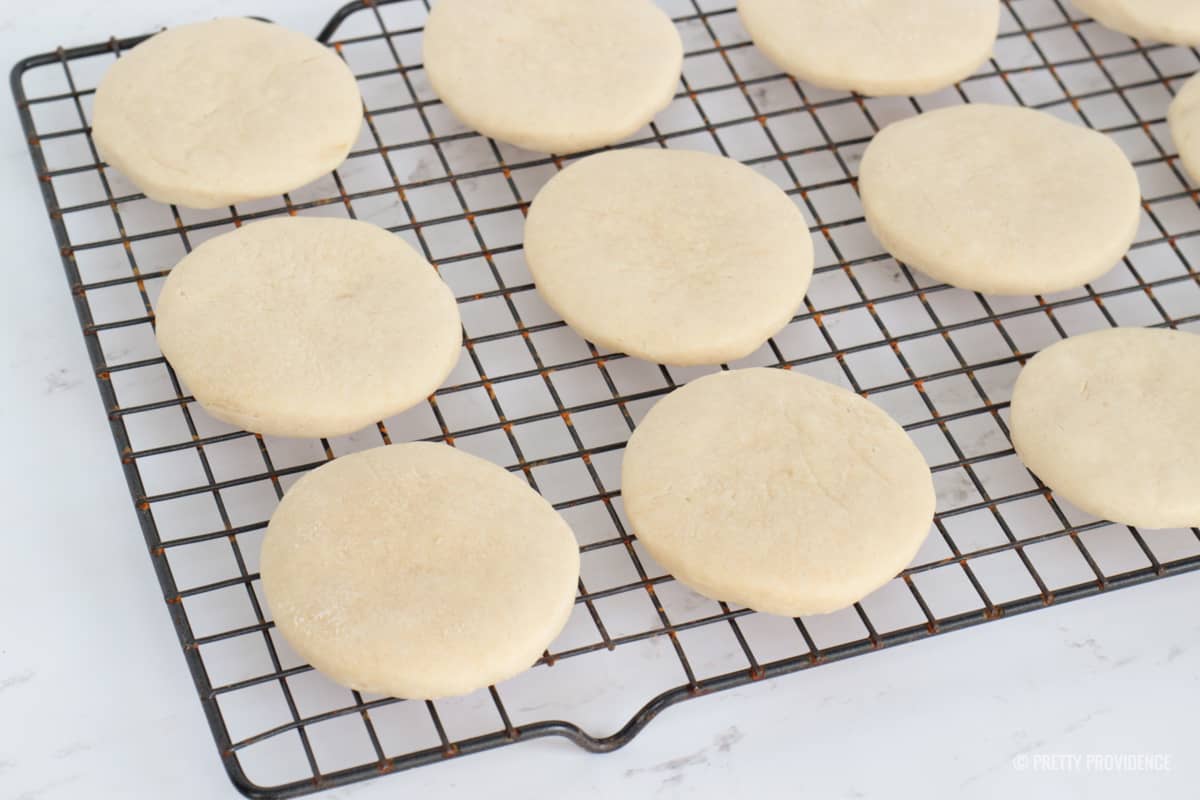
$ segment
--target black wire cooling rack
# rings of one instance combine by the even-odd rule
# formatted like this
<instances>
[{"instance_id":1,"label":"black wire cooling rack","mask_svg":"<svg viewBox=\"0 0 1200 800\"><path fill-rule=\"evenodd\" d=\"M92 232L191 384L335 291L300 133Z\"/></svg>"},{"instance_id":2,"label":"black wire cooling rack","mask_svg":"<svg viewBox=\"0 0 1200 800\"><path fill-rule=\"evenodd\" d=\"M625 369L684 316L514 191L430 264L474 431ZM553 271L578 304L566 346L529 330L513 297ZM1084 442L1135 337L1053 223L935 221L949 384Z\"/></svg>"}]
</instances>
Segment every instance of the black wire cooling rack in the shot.
<instances>
[{"instance_id":1,"label":"black wire cooling rack","mask_svg":"<svg viewBox=\"0 0 1200 800\"><path fill-rule=\"evenodd\" d=\"M1178 83L1200 67L1195 50L1142 44L1106 30L1057 0L1007 0L995 58L961 86L920 98L869 99L815 89L779 74L749 43L729 0L662 0L686 42L684 80L674 103L628 144L710 150L741 159L780 183L807 213L817 238L817 270L803 313L765 347L738 365L784 365L849 387L881 405L907 428L933 466L940 508L928 541L910 568L883 589L842 613L790 620L706 600L675 583L638 545L624 518L618 489L618 458L630 431L652 401L706 370L664 368L600 350L578 338L539 301L520 255L522 218L537 188L567 161L517 150L464 129L432 95L419 61L424 0L363 0L342 8L318 37L336 48L358 77L367 109L362 137L345 165L327 178L277 199L205 213L153 203L98 159L88 128L93 87L107 66L144 36L34 56L16 65L11 83L99 386L155 570L226 770L249 797L287 797L539 737L560 736L598 753L625 745L664 708L684 699L1199 567L1200 530L1142 531L1090 518L1056 498L1018 463L1008 440L1007 405L1013 380L1025 358L1061 337L1107 326L1142 325L1200 329L1200 207L1166 133L1165 109ZM427 703L370 696L336 687L298 659L275 632L259 593L258 541L278 497L301 473L338 455L393 440L443 440L519 471L567 517L581 542L582 574L576 612L539 665L521 677L466 697ZM321 441L278 440L237 431L208 417L170 370L153 342L153 304L166 271L195 244L247 220L278 213L347 215L385 225L420 248L459 296L466 332L464 357L447 383L427 404L353 436ZM1146 199L1139 239L1123 263L1086 288L1045 297L991 298L935 284L888 258L866 229L855 191L857 160L879 126L932 107L971 101L1015 103L1039 108L1111 134L1135 162Z\"/></svg>"}]
</instances>

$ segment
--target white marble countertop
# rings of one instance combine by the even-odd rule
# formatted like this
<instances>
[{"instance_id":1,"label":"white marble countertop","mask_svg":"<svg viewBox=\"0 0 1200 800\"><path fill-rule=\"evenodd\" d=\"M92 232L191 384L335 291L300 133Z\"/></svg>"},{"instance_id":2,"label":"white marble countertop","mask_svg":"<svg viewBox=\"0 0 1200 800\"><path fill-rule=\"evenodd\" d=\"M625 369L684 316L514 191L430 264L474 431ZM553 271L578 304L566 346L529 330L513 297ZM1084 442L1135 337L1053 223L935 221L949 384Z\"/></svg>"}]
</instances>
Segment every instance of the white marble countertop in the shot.
<instances>
[{"instance_id":1,"label":"white marble countertop","mask_svg":"<svg viewBox=\"0 0 1200 800\"><path fill-rule=\"evenodd\" d=\"M1198 769L1193 750L1200 665L1200 619L1194 614L1200 575L1188 575L1025 615L670 708L627 748L607 756L589 755L559 740L533 742L326 793L331 798L493 796L582 797L595 795L724 797L753 795L861 798L879 796L1192 797ZM0 109L0 229L5 274L0 295L0 393L6 457L0 463L6 521L0 545L0 797L24 800L115 797L208 798L236 796L220 764L155 581L104 419L52 237L11 100ZM221 14L260 14L314 34L337 4L275 0L125 0L118 4L44 0L0 9L0 60L6 67L27 54ZM1120 770L1114 758L1131 754L1152 756L1136 770Z\"/></svg>"}]
</instances>

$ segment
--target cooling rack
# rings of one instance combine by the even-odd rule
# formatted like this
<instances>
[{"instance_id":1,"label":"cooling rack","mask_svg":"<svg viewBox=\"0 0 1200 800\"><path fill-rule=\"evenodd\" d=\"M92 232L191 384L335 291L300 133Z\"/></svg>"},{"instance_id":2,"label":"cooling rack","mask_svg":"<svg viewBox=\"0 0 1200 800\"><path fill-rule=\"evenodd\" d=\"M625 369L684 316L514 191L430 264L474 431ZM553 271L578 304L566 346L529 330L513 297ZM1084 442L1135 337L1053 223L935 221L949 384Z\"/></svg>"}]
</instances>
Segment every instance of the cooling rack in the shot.
<instances>
[{"instance_id":1,"label":"cooling rack","mask_svg":"<svg viewBox=\"0 0 1200 800\"><path fill-rule=\"evenodd\" d=\"M960 86L922 97L869 99L817 89L783 76L749 43L729 0L661 0L686 42L683 81L674 102L628 145L702 149L741 159L780 184L807 214L817 243L817 270L802 313L758 352L732 366L779 365L842 384L877 403L904 425L933 467L940 513L912 566L882 589L844 612L792 620L710 601L679 586L640 548L624 517L618 485L620 450L647 407L674 387L708 370L665 368L604 351L574 335L538 298L521 256L522 218L539 186L572 159L544 157L490 141L462 127L433 96L420 63L420 33L428 8L423 0L360 0L339 10L318 38L336 48L357 75L367 110L362 134L347 162L333 174L283 197L204 212L155 204L100 161L88 131L94 86L106 67L144 36L32 56L13 69L12 86L107 414L158 579L225 768L248 797L287 797L541 737L559 736L597 753L625 745L663 709L680 700L1200 567L1200 529L1144 531L1093 519L1047 491L1016 459L1008 437L1007 406L1014 378L1027 357L1064 336L1121 324L1200 330L1200 206L1178 162L1163 119L1172 93L1200 64L1194 50L1147 45L1110 32L1058 0L1007 0L994 59ZM519 472L565 515L581 542L582 573L575 613L538 666L516 679L462 698L419 703L337 688L302 662L276 634L261 595L256 560L265 523L282 493L304 472L340 454L414 438L448 442ZM153 337L153 309L164 275L190 248L247 220L283 213L357 217L388 227L433 261L460 301L466 338L458 368L428 403L352 436L311 442L260 437L230 428L205 414L161 357ZM889 258L867 231L856 194L856 171L863 149L881 125L931 108L971 101L1025 104L1110 134L1135 163L1146 200L1138 240L1124 262L1086 288L1042 297L987 297L939 285Z\"/></svg>"}]
</instances>

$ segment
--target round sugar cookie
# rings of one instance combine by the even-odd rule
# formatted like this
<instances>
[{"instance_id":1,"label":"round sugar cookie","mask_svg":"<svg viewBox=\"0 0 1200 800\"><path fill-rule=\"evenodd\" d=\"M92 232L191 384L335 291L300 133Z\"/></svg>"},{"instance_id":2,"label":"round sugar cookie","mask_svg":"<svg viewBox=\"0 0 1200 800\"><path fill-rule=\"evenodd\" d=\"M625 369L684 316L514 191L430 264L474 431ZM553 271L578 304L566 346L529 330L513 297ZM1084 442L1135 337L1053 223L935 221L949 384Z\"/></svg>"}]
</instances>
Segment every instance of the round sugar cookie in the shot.
<instances>
[{"instance_id":1,"label":"round sugar cookie","mask_svg":"<svg viewBox=\"0 0 1200 800\"><path fill-rule=\"evenodd\" d=\"M1177 45L1190 46L1200 45L1200 5L1193 0L1074 0L1075 6L1104 26L1138 39L1145 39Z\"/></svg>"},{"instance_id":2,"label":"round sugar cookie","mask_svg":"<svg viewBox=\"0 0 1200 800\"><path fill-rule=\"evenodd\" d=\"M738 13L753 42L769 59L793 76L830 89L850 90L869 95L911 95L931 92L967 78L990 57L999 28L1000 0L753 0L738 0Z\"/></svg>"},{"instance_id":3,"label":"round sugar cookie","mask_svg":"<svg viewBox=\"0 0 1200 800\"><path fill-rule=\"evenodd\" d=\"M651 555L678 579L709 598L734 602L762 611L793 616L834 611L854 603L887 582L910 563L929 530L936 503L930 471L918 449L897 423L875 405L840 387L785 370L758 368L716 373L694 381L659 400L632 434L624 456L621 492L633 530Z\"/></svg>"},{"instance_id":4,"label":"round sugar cookie","mask_svg":"<svg viewBox=\"0 0 1200 800\"><path fill-rule=\"evenodd\" d=\"M410 443L376 448L336 459L308 474L289 490L270 520L262 547L261 564L262 585L277 628L299 654L332 679L353 689L407 698L428 699L464 694L509 678L533 665L565 624L573 608L579 573L579 550L571 531L561 516L524 481L492 463L442 444Z\"/></svg>"},{"instance_id":5,"label":"round sugar cookie","mask_svg":"<svg viewBox=\"0 0 1200 800\"><path fill-rule=\"evenodd\" d=\"M1194 182L1200 182L1200 75L1193 75L1182 87L1169 106L1167 117L1170 131L1177 148L1184 168Z\"/></svg>"},{"instance_id":6,"label":"round sugar cookie","mask_svg":"<svg viewBox=\"0 0 1200 800\"><path fill-rule=\"evenodd\" d=\"M252 223L201 244L169 273L156 306L156 335L163 354L201 405L216 418L257 433L295 437L328 437L346 434L409 408L431 394L451 371L460 354L461 324L455 299L434 269L399 237L368 223L344 219L285 216Z\"/></svg>"},{"instance_id":7,"label":"round sugar cookie","mask_svg":"<svg viewBox=\"0 0 1200 800\"><path fill-rule=\"evenodd\" d=\"M125 175L153 200L196 208L214 208L291 191L334 169L345 159L357 137L362 123L362 103L354 76L334 51L305 36L274 24L243 18L226 18L174 27L155 35L118 59L103 76L95 95L92 133L102 158Z\"/></svg>"},{"instance_id":8,"label":"round sugar cookie","mask_svg":"<svg viewBox=\"0 0 1200 800\"><path fill-rule=\"evenodd\" d=\"M1087 512L1111 521L1148 528L1200 527L1200 336L1191 333L1141 328L1117 328L1088 333L1058 342L1031 358L1017 378L1011 401L1011 429L1014 446L1024 464L1058 495Z\"/></svg>"},{"instance_id":9,"label":"round sugar cookie","mask_svg":"<svg viewBox=\"0 0 1200 800\"><path fill-rule=\"evenodd\" d=\"M484 135L537 152L570 153L616 143L649 123L655 114L668 106L679 86L682 64L682 42L671 20L649 0L440 0L432 7L424 31L424 65L434 91L459 119Z\"/></svg>"},{"instance_id":10,"label":"round sugar cookie","mask_svg":"<svg viewBox=\"0 0 1200 800\"><path fill-rule=\"evenodd\" d=\"M1077 287L1102 275L1118 263L1135 239L1141 212L1141 195L1135 170L1119 147L1106 135L1061 121L1048 113L1012 106L970 104L933 111L889 125L870 142L860 164L859 187L868 225L890 254L940 281L975 291L1005 295L1043 294Z\"/></svg>"},{"instance_id":11,"label":"round sugar cookie","mask_svg":"<svg viewBox=\"0 0 1200 800\"><path fill-rule=\"evenodd\" d=\"M579 334L601 346L660 363L682 365L723 363L747 356L788 323L801 304L813 272L813 243L802 213L787 195L768 179L737 161L701 152L654 149L613 150L587 157L554 176L535 197L525 225L525 257L540 294Z\"/></svg>"}]
</instances>

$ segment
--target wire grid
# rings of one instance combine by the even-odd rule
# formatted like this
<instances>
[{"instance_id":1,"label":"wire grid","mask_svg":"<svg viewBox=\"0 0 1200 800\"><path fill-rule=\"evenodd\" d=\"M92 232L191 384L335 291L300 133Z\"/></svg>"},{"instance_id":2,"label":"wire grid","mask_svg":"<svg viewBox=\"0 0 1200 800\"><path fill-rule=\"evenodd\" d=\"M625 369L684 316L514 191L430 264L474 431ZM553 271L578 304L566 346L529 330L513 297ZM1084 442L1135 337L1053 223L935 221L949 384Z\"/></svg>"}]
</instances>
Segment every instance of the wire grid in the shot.
<instances>
[{"instance_id":1,"label":"wire grid","mask_svg":"<svg viewBox=\"0 0 1200 800\"><path fill-rule=\"evenodd\" d=\"M674 582L639 546L622 512L618 481L620 453L630 432L654 400L709 369L661 367L602 350L576 336L538 299L521 255L522 219L537 188L572 159L540 156L488 140L462 127L433 96L419 62L424 0L376 0L343 7L322 33L357 74L366 105L364 132L347 162L331 176L280 198L205 213L153 203L98 159L88 127L93 86L106 67L141 37L37 56L16 65L12 83L100 387L156 571L225 766L238 789L251 796L291 796L527 739L556 735L598 752L624 745L663 708L682 699L1200 566L1200 530L1143 531L1096 520L1057 498L1018 463L1008 438L1007 407L1013 380L1026 358L1059 338L1109 326L1138 325L1200 330L1200 206L1166 133L1165 109L1178 84L1200 66L1196 51L1143 44L1100 27L1060 0L1007 0L994 59L962 85L920 98L864 98L814 88L783 76L750 45L729 0L659 0L677 23L687 49L681 93L630 145L701 149L739 158L778 182L808 215L817 243L817 270L802 314L760 350L734 366L777 365L841 383L880 405L902 423L933 466L939 509L930 537L910 568L882 589L841 613L791 620L707 600ZM333 457L380 444L414 439L445 441L518 471L565 515L581 541L582 573L575 613L538 666L516 679L462 698L419 703L338 688L305 665L276 634L258 588L257 558L261 534L279 497L301 474ZM348 216L382 224L418 247L457 293L465 325L465 353L445 386L424 405L351 436L313 442L256 436L217 422L196 404L155 348L153 301L170 266L197 244L248 220L279 213ZM1138 240L1124 262L1085 288L1042 297L991 298L934 283L889 258L865 228L854 174L864 147L880 126L923 110L970 101L1013 103L1038 108L1111 134L1136 164L1146 200Z\"/></svg>"}]
</instances>

